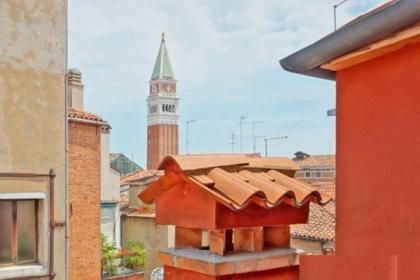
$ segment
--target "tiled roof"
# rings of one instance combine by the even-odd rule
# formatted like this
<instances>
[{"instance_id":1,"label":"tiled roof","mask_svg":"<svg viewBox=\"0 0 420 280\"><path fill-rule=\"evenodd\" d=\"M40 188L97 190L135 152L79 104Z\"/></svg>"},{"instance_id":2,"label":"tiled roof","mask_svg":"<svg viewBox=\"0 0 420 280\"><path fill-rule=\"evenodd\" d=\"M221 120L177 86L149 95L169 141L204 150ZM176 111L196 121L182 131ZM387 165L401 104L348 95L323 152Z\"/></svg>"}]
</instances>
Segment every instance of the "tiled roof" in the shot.
<instances>
[{"instance_id":1,"label":"tiled roof","mask_svg":"<svg viewBox=\"0 0 420 280\"><path fill-rule=\"evenodd\" d=\"M335 166L335 155L331 154L332 155L312 155L303 159L294 159L294 162L301 168L307 167L322 166Z\"/></svg>"},{"instance_id":2,"label":"tiled roof","mask_svg":"<svg viewBox=\"0 0 420 280\"><path fill-rule=\"evenodd\" d=\"M158 195L180 182L187 180L194 186L211 196L219 202L233 210L240 210L252 202L265 208L272 208L277 206L281 203L286 203L295 207L300 207L312 201L323 205L331 199L315 190L306 184L281 173L288 170L294 170L298 167L288 158L257 158L244 155L202 155L200 156L168 156L161 162L160 169L166 169L166 175L153 184L140 194L139 198L147 203L152 203Z\"/></svg>"},{"instance_id":3,"label":"tiled roof","mask_svg":"<svg viewBox=\"0 0 420 280\"><path fill-rule=\"evenodd\" d=\"M68 108L68 116L69 118L86 120L100 122L104 122L104 121L100 116L90 113L83 111L78 110L73 108Z\"/></svg>"},{"instance_id":4,"label":"tiled roof","mask_svg":"<svg viewBox=\"0 0 420 280\"><path fill-rule=\"evenodd\" d=\"M160 177L164 175L164 172L161 170L139 170L122 177L121 176L120 184L121 186L126 185L130 183L136 182L145 179L155 177Z\"/></svg>"},{"instance_id":5,"label":"tiled roof","mask_svg":"<svg viewBox=\"0 0 420 280\"><path fill-rule=\"evenodd\" d=\"M335 202L331 202L323 206L312 203L311 202L308 223L302 224L291 225L291 236L296 238L313 240L320 241L335 241L335 227L336 223L335 210Z\"/></svg>"},{"instance_id":6,"label":"tiled roof","mask_svg":"<svg viewBox=\"0 0 420 280\"><path fill-rule=\"evenodd\" d=\"M161 162L160 169L165 169L165 165L169 163L174 163L185 172L202 169L217 167L239 166L243 165L249 168L267 168L291 170L299 170L299 167L294 162L287 158L277 157L262 158L254 155L238 154L234 155L230 154L215 154L211 155L199 155L177 156L168 157Z\"/></svg>"},{"instance_id":7,"label":"tiled roof","mask_svg":"<svg viewBox=\"0 0 420 280\"><path fill-rule=\"evenodd\" d=\"M335 199L336 193L336 187L335 182L313 182L315 183L311 183L311 186L318 191L328 195L333 199Z\"/></svg>"}]
</instances>

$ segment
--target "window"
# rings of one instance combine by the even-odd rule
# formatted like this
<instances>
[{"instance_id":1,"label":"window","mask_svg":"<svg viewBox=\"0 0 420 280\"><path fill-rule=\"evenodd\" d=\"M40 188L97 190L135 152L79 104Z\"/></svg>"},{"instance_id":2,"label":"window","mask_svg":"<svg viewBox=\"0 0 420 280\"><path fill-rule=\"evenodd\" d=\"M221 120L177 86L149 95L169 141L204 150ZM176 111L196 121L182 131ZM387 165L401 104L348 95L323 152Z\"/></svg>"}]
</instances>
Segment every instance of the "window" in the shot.
<instances>
[{"instance_id":1,"label":"window","mask_svg":"<svg viewBox=\"0 0 420 280\"><path fill-rule=\"evenodd\" d=\"M0 232L0 266L35 262L36 260L38 232L37 231L37 224L38 200L0 200L0 219L1 223Z\"/></svg>"},{"instance_id":2,"label":"window","mask_svg":"<svg viewBox=\"0 0 420 280\"><path fill-rule=\"evenodd\" d=\"M321 177L321 171L316 171L316 177Z\"/></svg>"},{"instance_id":3,"label":"window","mask_svg":"<svg viewBox=\"0 0 420 280\"><path fill-rule=\"evenodd\" d=\"M307 171L306 173L305 171L305 177L311 177L311 172Z\"/></svg>"},{"instance_id":4,"label":"window","mask_svg":"<svg viewBox=\"0 0 420 280\"><path fill-rule=\"evenodd\" d=\"M117 219L116 221L116 209L114 204L109 205L107 204L102 204L101 207L101 233L105 235L107 238L109 243L110 242L115 242L116 240L115 232Z\"/></svg>"}]
</instances>

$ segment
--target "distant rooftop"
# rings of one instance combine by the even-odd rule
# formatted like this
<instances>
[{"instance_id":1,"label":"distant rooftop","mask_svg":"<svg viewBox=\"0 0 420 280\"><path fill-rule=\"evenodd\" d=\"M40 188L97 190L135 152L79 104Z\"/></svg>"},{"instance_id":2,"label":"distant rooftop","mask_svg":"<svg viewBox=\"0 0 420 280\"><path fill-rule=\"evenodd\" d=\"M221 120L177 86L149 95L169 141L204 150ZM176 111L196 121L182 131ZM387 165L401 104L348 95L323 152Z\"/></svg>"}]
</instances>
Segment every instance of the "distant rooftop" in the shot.
<instances>
[{"instance_id":1,"label":"distant rooftop","mask_svg":"<svg viewBox=\"0 0 420 280\"><path fill-rule=\"evenodd\" d=\"M137 163L133 161L123 154L121 153L111 153L110 156L110 163L111 167L119 172L120 172L121 176L125 176L126 175L134 172L138 170L143 170Z\"/></svg>"},{"instance_id":2,"label":"distant rooftop","mask_svg":"<svg viewBox=\"0 0 420 280\"><path fill-rule=\"evenodd\" d=\"M158 178L164 175L164 172L161 170L145 170L141 169L126 175L127 176L121 177L120 185L122 186L135 182L155 177Z\"/></svg>"},{"instance_id":3,"label":"distant rooftop","mask_svg":"<svg viewBox=\"0 0 420 280\"><path fill-rule=\"evenodd\" d=\"M336 191L336 185L332 182L316 182L311 184L312 188L331 197L333 200L322 206L312 203L311 202L308 224L301 224L291 225L291 236L297 238L318 241L335 241L336 211L335 203Z\"/></svg>"},{"instance_id":4,"label":"distant rooftop","mask_svg":"<svg viewBox=\"0 0 420 280\"><path fill-rule=\"evenodd\" d=\"M301 168L305 167L322 166L335 166L335 158L336 158L335 154L315 155L310 155L300 151L295 153L295 158L293 158L293 161Z\"/></svg>"},{"instance_id":5,"label":"distant rooftop","mask_svg":"<svg viewBox=\"0 0 420 280\"><path fill-rule=\"evenodd\" d=\"M90 121L101 122L106 123L100 116L87 112L80 110L72 108L68 108L68 117L71 119L77 119Z\"/></svg>"},{"instance_id":6,"label":"distant rooftop","mask_svg":"<svg viewBox=\"0 0 420 280\"><path fill-rule=\"evenodd\" d=\"M299 224L291 225L291 237L297 238L318 241L335 241L335 228L336 224L335 207L335 202L329 202L327 205L323 206L318 205L314 203L310 203L310 211L309 216L308 223L304 224Z\"/></svg>"}]
</instances>

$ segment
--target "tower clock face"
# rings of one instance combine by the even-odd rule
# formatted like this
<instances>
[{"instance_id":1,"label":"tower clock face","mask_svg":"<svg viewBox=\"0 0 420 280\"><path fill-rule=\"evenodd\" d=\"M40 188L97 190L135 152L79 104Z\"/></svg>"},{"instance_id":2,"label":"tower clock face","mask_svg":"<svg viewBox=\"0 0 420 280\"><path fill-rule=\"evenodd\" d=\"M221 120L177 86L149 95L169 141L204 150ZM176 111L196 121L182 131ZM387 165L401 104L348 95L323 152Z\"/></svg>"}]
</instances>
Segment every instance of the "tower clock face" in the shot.
<instances>
[{"instance_id":1,"label":"tower clock face","mask_svg":"<svg viewBox=\"0 0 420 280\"><path fill-rule=\"evenodd\" d=\"M167 90L165 91L169 93L171 90L171 86L168 84L165 89Z\"/></svg>"},{"instance_id":2,"label":"tower clock face","mask_svg":"<svg viewBox=\"0 0 420 280\"><path fill-rule=\"evenodd\" d=\"M157 91L157 87L154 85L152 85L151 89L152 87L152 93L156 93Z\"/></svg>"}]
</instances>

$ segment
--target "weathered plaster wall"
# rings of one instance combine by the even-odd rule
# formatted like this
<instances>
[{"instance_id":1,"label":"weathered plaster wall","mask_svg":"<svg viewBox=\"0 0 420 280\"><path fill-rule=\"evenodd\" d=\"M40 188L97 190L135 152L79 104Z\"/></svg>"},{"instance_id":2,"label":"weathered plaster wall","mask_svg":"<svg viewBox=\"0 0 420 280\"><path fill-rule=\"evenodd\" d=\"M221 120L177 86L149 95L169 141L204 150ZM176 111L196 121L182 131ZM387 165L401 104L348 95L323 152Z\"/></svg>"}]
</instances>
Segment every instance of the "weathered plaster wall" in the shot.
<instances>
[{"instance_id":1,"label":"weathered plaster wall","mask_svg":"<svg viewBox=\"0 0 420 280\"><path fill-rule=\"evenodd\" d=\"M51 168L56 172L55 213L57 222L64 222L66 205L65 200L65 84L64 80L66 69L66 34L67 30L66 15L67 4L65 0L0 0L0 164L0 172L48 173ZM9 179L0 181L0 192L18 192L40 190L46 192L47 184L42 180L27 180ZM65 228L58 228L55 233L54 252L55 271L57 275L55 279L65 279L66 272L65 263Z\"/></svg>"},{"instance_id":2,"label":"weathered plaster wall","mask_svg":"<svg viewBox=\"0 0 420 280\"><path fill-rule=\"evenodd\" d=\"M122 216L122 245L124 246L130 241L135 241L143 243L145 247L146 253L146 262L145 279L150 279L150 275L153 269L157 267L161 267L157 259L158 252L160 249L167 248L168 231L166 226L156 225L155 219L151 218L133 217Z\"/></svg>"},{"instance_id":3,"label":"weathered plaster wall","mask_svg":"<svg viewBox=\"0 0 420 280\"><path fill-rule=\"evenodd\" d=\"M114 170L110 168L110 132L105 131L101 131L100 137L101 153L101 202L118 202L120 198L120 178L119 173Z\"/></svg>"},{"instance_id":4,"label":"weathered plaster wall","mask_svg":"<svg viewBox=\"0 0 420 280\"><path fill-rule=\"evenodd\" d=\"M155 208L154 205L148 204L143 203L139 198L138 200L138 194L144 190L146 189L150 182L144 184L140 183L134 183L130 184L129 189L129 207L134 209L135 208L141 207L148 208Z\"/></svg>"}]
</instances>

